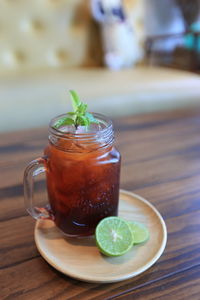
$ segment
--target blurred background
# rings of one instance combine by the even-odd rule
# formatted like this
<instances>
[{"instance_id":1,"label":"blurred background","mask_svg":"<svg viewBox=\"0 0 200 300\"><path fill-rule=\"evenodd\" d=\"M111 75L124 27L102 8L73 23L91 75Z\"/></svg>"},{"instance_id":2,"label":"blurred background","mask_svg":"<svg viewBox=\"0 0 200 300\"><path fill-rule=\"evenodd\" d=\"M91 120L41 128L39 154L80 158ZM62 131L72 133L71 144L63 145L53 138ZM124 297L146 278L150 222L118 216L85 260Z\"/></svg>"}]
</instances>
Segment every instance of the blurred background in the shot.
<instances>
[{"instance_id":1,"label":"blurred background","mask_svg":"<svg viewBox=\"0 0 200 300\"><path fill-rule=\"evenodd\" d=\"M183 107L189 107L200 106L200 0L77 0L0 0L0 132L30 128L47 125L50 119L71 109L68 93L68 89L75 89L88 104L91 111L96 111L107 114L111 117L122 116Z\"/></svg>"}]
</instances>

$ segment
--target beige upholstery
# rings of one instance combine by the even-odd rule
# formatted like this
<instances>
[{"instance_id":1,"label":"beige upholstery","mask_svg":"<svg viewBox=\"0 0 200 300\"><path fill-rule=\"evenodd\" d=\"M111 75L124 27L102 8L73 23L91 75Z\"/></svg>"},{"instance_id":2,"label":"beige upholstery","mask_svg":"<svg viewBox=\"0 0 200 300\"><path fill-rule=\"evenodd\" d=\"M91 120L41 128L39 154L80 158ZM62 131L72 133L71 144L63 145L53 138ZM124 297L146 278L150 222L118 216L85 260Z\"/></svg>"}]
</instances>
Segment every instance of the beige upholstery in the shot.
<instances>
[{"instance_id":1,"label":"beige upholstery","mask_svg":"<svg viewBox=\"0 0 200 300\"><path fill-rule=\"evenodd\" d=\"M85 59L87 49L89 18L89 10L87 6L87 1L83 0L0 0L0 73L16 70L15 71L27 69L38 69L50 67L69 66L78 65L82 64Z\"/></svg>"},{"instance_id":2,"label":"beige upholstery","mask_svg":"<svg viewBox=\"0 0 200 300\"><path fill-rule=\"evenodd\" d=\"M11 72L18 72L24 70L39 70L43 69L86 65L99 65L98 51L100 47L98 43L100 36L99 32L95 31L90 10L90 0L0 0L0 73ZM144 38L143 25L143 0L125 0L127 10L131 23L134 27L138 42L141 44Z\"/></svg>"},{"instance_id":3,"label":"beige upholstery","mask_svg":"<svg viewBox=\"0 0 200 300\"><path fill-rule=\"evenodd\" d=\"M166 109L170 109L178 107L200 105L200 77L191 73L167 69L155 68L139 67L132 70L128 70L117 72L111 72L105 69L71 69L55 72L42 72L9 77L0 80L0 110L1 114L0 123L0 131L34 127L48 124L49 120L54 116L65 112L71 110L71 106L68 94L68 90L73 88L77 90L85 101L89 104L91 111L96 111L104 113L112 117ZM6 121L9 116L9 122Z\"/></svg>"},{"instance_id":4,"label":"beige upholstery","mask_svg":"<svg viewBox=\"0 0 200 300\"><path fill-rule=\"evenodd\" d=\"M97 49L97 36L92 23L88 4L90 0L0 0L0 131L6 131L47 125L50 119L55 116L71 109L68 93L69 88L77 90L85 101L89 104L90 110L104 113L112 117L145 112L199 104L200 96L200 80L199 76L184 72L152 68L137 68L114 73L102 68L88 69L79 67L88 62L88 54L90 59L89 63L94 65ZM130 16L137 31L138 40L142 41L143 34L142 15L142 0L125 0L126 4L129 8ZM88 50L89 37L93 44L93 52Z\"/></svg>"}]
</instances>

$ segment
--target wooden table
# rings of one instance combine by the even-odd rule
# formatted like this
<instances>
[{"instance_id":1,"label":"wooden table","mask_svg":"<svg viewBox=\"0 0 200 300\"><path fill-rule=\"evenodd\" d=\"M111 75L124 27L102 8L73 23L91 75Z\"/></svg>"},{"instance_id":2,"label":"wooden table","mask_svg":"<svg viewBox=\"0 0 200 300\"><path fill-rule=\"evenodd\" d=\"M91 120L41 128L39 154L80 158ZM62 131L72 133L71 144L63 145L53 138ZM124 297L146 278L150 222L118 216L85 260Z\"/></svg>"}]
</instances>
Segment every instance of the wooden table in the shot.
<instances>
[{"instance_id":1,"label":"wooden table","mask_svg":"<svg viewBox=\"0 0 200 300\"><path fill-rule=\"evenodd\" d=\"M1 261L1 289L2 299L21 300L44 299L96 299L167 299L178 300L189 299L193 300L200 299L200 110L198 110L165 112L125 118L116 120L117 144L123 158L122 163L121 187L139 194L149 200L162 214L167 224L168 230L168 241L166 249L159 261L147 271L133 279L113 284L93 284L76 281L58 272L46 263L39 254L34 243L33 233L35 221L24 211L22 182L23 170L28 162L36 157L40 156L47 140L47 129L30 130L0 135L0 211L1 225L0 229L1 243L0 257ZM38 195L44 197L44 188L41 178L37 186Z\"/></svg>"}]
</instances>

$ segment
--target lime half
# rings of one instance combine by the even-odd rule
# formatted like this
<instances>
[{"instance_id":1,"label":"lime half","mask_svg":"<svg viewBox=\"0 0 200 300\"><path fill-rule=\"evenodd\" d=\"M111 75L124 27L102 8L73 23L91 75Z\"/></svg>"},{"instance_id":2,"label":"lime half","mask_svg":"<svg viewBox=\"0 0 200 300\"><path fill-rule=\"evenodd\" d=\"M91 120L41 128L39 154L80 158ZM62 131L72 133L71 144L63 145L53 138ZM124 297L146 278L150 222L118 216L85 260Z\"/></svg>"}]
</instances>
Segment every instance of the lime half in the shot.
<instances>
[{"instance_id":1,"label":"lime half","mask_svg":"<svg viewBox=\"0 0 200 300\"><path fill-rule=\"evenodd\" d=\"M124 254L130 250L131 249L134 242L133 237L132 231L129 225L126 221L119 217L107 217L100 221L101 222L97 225L95 234L97 247L98 247L101 252L102 253L108 256L120 256Z\"/></svg>"},{"instance_id":2,"label":"lime half","mask_svg":"<svg viewBox=\"0 0 200 300\"><path fill-rule=\"evenodd\" d=\"M134 238L134 244L139 244L144 242L148 240L149 238L149 232L146 226L138 222L134 221L127 221L132 231Z\"/></svg>"}]
</instances>

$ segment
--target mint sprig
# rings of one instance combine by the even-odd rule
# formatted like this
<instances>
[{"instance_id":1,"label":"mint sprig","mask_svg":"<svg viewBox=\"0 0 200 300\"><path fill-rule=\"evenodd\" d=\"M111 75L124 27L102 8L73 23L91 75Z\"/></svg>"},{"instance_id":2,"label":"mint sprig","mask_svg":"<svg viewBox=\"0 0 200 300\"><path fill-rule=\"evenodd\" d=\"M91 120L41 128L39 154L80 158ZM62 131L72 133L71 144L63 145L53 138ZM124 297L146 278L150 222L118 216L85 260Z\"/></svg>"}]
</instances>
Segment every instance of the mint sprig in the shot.
<instances>
[{"instance_id":1,"label":"mint sprig","mask_svg":"<svg viewBox=\"0 0 200 300\"><path fill-rule=\"evenodd\" d=\"M82 102L76 92L72 90L69 90L70 93L72 104L74 111L72 112L68 112L66 116L56 121L55 125L54 123L54 128L58 129L62 126L71 125L75 126L76 130L79 126L84 126L88 127L91 123L94 123L99 124L99 121L95 119L95 118L91 113L87 112L88 105Z\"/></svg>"}]
</instances>

